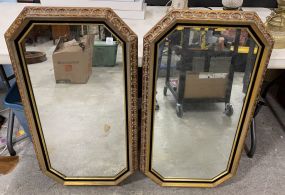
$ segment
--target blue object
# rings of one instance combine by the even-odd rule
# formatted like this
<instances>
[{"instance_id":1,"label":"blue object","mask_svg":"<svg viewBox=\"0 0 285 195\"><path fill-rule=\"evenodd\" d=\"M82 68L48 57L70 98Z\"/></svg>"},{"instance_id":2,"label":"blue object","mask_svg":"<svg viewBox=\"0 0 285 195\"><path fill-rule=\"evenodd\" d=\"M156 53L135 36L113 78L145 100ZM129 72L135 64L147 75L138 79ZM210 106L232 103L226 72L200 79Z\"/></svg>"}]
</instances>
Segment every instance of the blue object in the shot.
<instances>
[{"instance_id":1,"label":"blue object","mask_svg":"<svg viewBox=\"0 0 285 195\"><path fill-rule=\"evenodd\" d=\"M5 98L4 103L6 107L12 109L13 112L17 118L24 130L28 137L31 138L31 137L28 125L27 120L25 116L24 110L18 88L17 84L15 83L9 90Z\"/></svg>"}]
</instances>

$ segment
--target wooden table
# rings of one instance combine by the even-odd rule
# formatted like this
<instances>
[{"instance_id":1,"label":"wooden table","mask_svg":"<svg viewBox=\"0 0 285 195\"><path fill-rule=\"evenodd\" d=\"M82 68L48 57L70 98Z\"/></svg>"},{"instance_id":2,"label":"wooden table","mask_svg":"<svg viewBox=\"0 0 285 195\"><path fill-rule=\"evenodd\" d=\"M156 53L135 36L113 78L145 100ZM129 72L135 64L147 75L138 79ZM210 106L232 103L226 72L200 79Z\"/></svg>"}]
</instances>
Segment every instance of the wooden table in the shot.
<instances>
[{"instance_id":1,"label":"wooden table","mask_svg":"<svg viewBox=\"0 0 285 195\"><path fill-rule=\"evenodd\" d=\"M141 59L143 55L143 36L163 17L166 13L166 7L160 6L147 6L145 16L145 20L123 19L138 36L138 47L139 67L141 64ZM0 64L11 64L8 51L6 45L4 37L5 32L17 16L25 6L30 5L28 6L35 5L39 6L41 4L34 4L4 3L0 3L0 12L2 16L0 22ZM268 69L285 69L285 49L274 49L269 64ZM262 20L265 21L267 16L272 12L266 8L242 8L246 11L256 11ZM222 9L220 8L212 8L215 9ZM89 5L83 5L86 7ZM198 9L197 7L192 9Z\"/></svg>"}]
</instances>

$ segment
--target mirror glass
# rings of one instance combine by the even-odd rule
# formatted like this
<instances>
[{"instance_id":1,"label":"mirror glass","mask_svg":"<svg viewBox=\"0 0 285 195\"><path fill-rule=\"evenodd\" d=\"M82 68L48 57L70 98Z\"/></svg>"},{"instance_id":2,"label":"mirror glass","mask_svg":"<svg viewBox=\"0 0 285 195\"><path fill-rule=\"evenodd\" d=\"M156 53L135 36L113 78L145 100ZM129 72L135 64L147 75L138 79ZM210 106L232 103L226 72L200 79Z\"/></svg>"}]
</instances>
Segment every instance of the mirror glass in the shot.
<instances>
[{"instance_id":1,"label":"mirror glass","mask_svg":"<svg viewBox=\"0 0 285 195\"><path fill-rule=\"evenodd\" d=\"M31 94L36 111L36 117L40 124L40 129L50 165L52 169L68 177L98 177L103 178L114 177L128 169L128 161L126 113L126 84L124 54L125 43L121 40L105 24L75 23L36 23L28 29L21 41L21 55L25 57L26 70L31 86Z\"/></svg>"},{"instance_id":2,"label":"mirror glass","mask_svg":"<svg viewBox=\"0 0 285 195\"><path fill-rule=\"evenodd\" d=\"M207 26L197 26L179 25L170 31L156 43L156 49L155 84L153 104L153 116L151 148L151 171L165 179L196 179L209 180L225 172L230 163L230 158L240 119L253 67L260 52L260 46L247 28Z\"/></svg>"}]
</instances>

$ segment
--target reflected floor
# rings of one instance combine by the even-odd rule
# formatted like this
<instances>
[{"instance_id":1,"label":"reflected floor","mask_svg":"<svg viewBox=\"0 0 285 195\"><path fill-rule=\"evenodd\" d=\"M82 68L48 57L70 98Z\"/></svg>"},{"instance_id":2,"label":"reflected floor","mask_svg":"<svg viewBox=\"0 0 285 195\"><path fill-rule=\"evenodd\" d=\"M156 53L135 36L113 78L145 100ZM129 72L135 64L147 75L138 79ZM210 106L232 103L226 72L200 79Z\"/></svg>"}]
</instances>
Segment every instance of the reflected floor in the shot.
<instances>
[{"instance_id":1,"label":"reflected floor","mask_svg":"<svg viewBox=\"0 0 285 195\"><path fill-rule=\"evenodd\" d=\"M243 73L235 73L232 90L231 103L234 109L234 114L230 117L226 116L224 113L225 103L192 103L184 105L184 113L182 118L178 118L176 114L176 102L173 96L168 89L167 96L163 96L163 91L165 78L159 78L157 82L157 99L160 109L155 112L153 140L154 139L153 147L152 168L165 178L172 178L176 177L183 178L203 178L209 179L214 177L226 170L227 164L236 130L236 128L242 106L243 96L242 89Z\"/></svg>"},{"instance_id":2,"label":"reflected floor","mask_svg":"<svg viewBox=\"0 0 285 195\"><path fill-rule=\"evenodd\" d=\"M47 56L47 61L38 64L28 65L34 92L49 156L52 167L63 174L69 176L114 176L127 167L126 162L126 140L124 108L124 103L123 72L123 67L121 61L121 49L119 49L117 63L121 64L114 67L93 67L91 76L87 84L55 84L52 56L55 46L50 41L34 47L27 47L27 50L38 50L46 52Z\"/></svg>"}]
</instances>

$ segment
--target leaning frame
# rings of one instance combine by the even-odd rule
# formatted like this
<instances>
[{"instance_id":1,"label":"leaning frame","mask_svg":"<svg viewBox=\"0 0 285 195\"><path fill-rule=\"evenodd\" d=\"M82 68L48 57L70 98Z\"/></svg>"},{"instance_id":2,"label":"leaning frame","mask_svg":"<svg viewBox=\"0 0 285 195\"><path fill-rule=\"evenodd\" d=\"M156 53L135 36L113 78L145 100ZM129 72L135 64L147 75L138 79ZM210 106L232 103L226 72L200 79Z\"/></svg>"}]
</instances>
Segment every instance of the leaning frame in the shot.
<instances>
[{"instance_id":1,"label":"leaning frame","mask_svg":"<svg viewBox=\"0 0 285 195\"><path fill-rule=\"evenodd\" d=\"M24 107L24 109L28 122L40 167L43 172L48 176L65 185L116 185L132 174L138 168L137 153L137 82L137 46L138 42L136 34L109 8L65 8L43 7L25 7L10 27L5 34L5 37L17 83ZM17 51L17 40L26 27L34 23L49 22L59 22L72 23L72 21L85 23L86 22L102 23L115 32L120 39L124 41L126 54L125 55L125 73L127 82L126 83L127 100L126 104L127 108L127 127L128 131L127 135L128 139L127 148L128 152L128 169L120 175L112 178L108 178L100 177L96 178L88 177L89 178L75 177L69 178L59 173L50 166L50 164L42 133L35 114L36 110L34 108L30 95L32 91L26 81L27 79L23 71L24 71L21 65L21 59L20 52ZM24 62L22 66L28 66Z\"/></svg>"},{"instance_id":2,"label":"leaning frame","mask_svg":"<svg viewBox=\"0 0 285 195\"><path fill-rule=\"evenodd\" d=\"M140 170L143 172L154 181L162 186L191 187L214 187L233 177L236 174L239 162L244 145L245 140L258 99L262 84L274 42L271 36L266 30L264 25L256 13L252 12L226 11L187 10L173 10L158 22L144 37L143 75L142 80L143 85L142 92L142 113L141 124L142 122L141 137ZM260 64L255 65L253 72L244 104L248 107L242 110L240 123L237 130L227 168L225 172L210 180L197 180L193 179L183 180L177 178L176 180L171 180L163 178L151 170L151 149L150 145L152 141L151 136L153 129L152 122L155 104L154 101L154 74L154 68L156 65L155 46L162 37L177 24L206 25L247 27L255 33L257 37L263 45L263 52L260 57ZM257 65L259 65L259 69L256 69Z\"/></svg>"}]
</instances>

